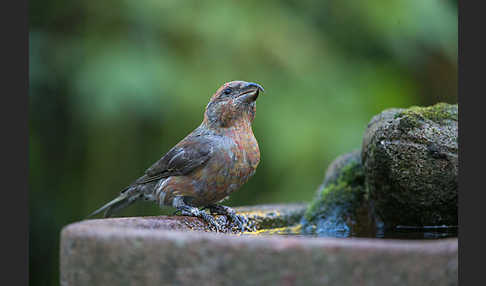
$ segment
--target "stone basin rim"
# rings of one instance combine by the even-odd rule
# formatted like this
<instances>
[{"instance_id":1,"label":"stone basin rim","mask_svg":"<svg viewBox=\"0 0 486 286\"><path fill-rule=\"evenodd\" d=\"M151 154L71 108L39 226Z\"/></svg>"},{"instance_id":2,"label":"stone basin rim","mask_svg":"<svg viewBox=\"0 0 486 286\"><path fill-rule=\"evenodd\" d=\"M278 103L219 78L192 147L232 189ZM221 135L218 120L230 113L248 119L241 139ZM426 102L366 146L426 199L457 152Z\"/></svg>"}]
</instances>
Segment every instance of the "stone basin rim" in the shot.
<instances>
[{"instance_id":1,"label":"stone basin rim","mask_svg":"<svg viewBox=\"0 0 486 286\"><path fill-rule=\"evenodd\" d=\"M416 239L412 240L400 239L362 238L355 237L349 238L287 236L283 235L264 235L216 233L197 230L175 230L163 225L159 225L152 228L143 228L134 223L139 222L155 221L160 223L169 221L174 217L162 216L149 216L145 217L129 217L86 220L69 224L61 230L61 239L72 238L84 239L89 238L95 238L101 240L109 239L128 240L149 240L153 242L170 240L185 243L204 240L223 245L230 244L240 244L273 249L292 248L347 248L351 249L384 250L428 253L433 254L457 252L458 246L458 238L446 238L434 240ZM194 218L185 218L191 220L198 220Z\"/></svg>"}]
</instances>

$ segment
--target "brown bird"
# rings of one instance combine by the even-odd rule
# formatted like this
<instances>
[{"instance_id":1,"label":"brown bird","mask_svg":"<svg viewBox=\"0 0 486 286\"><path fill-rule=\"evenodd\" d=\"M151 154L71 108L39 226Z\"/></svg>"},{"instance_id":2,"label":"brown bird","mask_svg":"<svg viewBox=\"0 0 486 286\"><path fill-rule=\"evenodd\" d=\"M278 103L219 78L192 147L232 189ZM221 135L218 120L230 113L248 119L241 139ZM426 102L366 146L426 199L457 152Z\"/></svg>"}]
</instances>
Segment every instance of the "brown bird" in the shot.
<instances>
[{"instance_id":1,"label":"brown bird","mask_svg":"<svg viewBox=\"0 0 486 286\"><path fill-rule=\"evenodd\" d=\"M91 214L92 216L104 211L106 217L140 199L156 201L161 206L172 206L183 215L192 216L201 218L218 230L222 230L214 217L198 207L208 208L212 213L226 215L243 231L247 222L244 217L236 214L234 210L226 206L218 204L233 192L237 190L253 176L260 160L260 153L258 144L251 127L256 112L256 100L260 91L264 91L263 87L256 83L241 81L233 81L224 84L215 92L206 108L203 121L197 128L171 149L161 158L145 171L144 175L122 190L119 196Z\"/></svg>"}]
</instances>

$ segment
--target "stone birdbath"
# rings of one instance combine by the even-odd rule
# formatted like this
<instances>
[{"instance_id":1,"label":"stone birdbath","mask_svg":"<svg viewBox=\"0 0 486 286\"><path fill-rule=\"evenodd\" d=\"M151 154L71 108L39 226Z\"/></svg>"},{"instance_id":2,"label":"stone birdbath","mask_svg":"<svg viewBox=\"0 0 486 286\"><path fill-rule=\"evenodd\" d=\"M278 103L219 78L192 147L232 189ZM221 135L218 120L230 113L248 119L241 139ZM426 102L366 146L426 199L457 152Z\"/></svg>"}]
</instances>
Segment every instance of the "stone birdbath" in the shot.
<instances>
[{"instance_id":1,"label":"stone birdbath","mask_svg":"<svg viewBox=\"0 0 486 286\"><path fill-rule=\"evenodd\" d=\"M206 224L197 218L158 216L151 217L115 218L90 220L71 224L63 229L61 235L61 285L274 285L456 285L458 272L458 240L454 238L435 240L405 240L366 238L327 238L285 235L213 233L208 230ZM297 223L306 209L305 205L265 205L238 209L238 211L256 224L257 232L272 230L278 231L284 227Z\"/></svg>"},{"instance_id":2,"label":"stone birdbath","mask_svg":"<svg viewBox=\"0 0 486 286\"><path fill-rule=\"evenodd\" d=\"M278 204L236 208L238 213L245 216L254 227L254 231L242 233L232 231L225 217L216 217L223 226L223 233L214 233L200 218L173 216L133 217L87 220L67 225L61 232L60 258L61 286L97 285L418 285L458 285L458 237L435 239L379 239L377 234L402 224L427 225L457 225L457 138L457 106L440 105L429 109L389 110L373 118L366 132L362 149L340 157L329 166L324 182L317 192L315 200L309 204ZM401 158L405 158L406 164L402 163Z\"/></svg>"}]
</instances>

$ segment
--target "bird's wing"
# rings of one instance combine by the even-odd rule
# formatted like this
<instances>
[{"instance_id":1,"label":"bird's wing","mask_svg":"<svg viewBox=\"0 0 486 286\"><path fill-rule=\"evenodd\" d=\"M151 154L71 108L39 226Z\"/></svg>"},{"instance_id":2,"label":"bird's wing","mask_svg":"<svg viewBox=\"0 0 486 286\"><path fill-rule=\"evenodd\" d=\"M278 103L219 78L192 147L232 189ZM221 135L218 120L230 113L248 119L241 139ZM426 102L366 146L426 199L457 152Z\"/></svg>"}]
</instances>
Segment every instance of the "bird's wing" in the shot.
<instances>
[{"instance_id":1,"label":"bird's wing","mask_svg":"<svg viewBox=\"0 0 486 286\"><path fill-rule=\"evenodd\" d=\"M174 147L160 159L151 166L145 171L145 175L138 179L135 183L137 184L141 184L171 176L187 175L196 169L202 166L211 158L213 149L212 147L211 140L202 136L197 136L193 137L187 137Z\"/></svg>"}]
</instances>

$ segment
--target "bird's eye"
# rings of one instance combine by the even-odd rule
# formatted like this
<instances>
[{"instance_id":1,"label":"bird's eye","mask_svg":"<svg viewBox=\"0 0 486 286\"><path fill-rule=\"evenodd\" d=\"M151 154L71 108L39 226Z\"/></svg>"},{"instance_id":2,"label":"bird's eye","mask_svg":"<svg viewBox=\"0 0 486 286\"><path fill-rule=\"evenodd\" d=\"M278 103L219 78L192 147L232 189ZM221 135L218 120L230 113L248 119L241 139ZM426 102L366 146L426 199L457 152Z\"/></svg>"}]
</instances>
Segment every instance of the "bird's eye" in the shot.
<instances>
[{"instance_id":1,"label":"bird's eye","mask_svg":"<svg viewBox=\"0 0 486 286\"><path fill-rule=\"evenodd\" d=\"M231 93L232 91L232 89L231 88L228 88L224 89L223 93L227 95Z\"/></svg>"}]
</instances>

